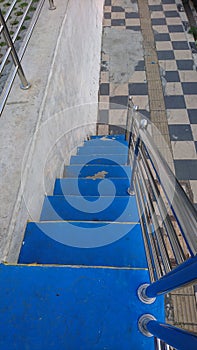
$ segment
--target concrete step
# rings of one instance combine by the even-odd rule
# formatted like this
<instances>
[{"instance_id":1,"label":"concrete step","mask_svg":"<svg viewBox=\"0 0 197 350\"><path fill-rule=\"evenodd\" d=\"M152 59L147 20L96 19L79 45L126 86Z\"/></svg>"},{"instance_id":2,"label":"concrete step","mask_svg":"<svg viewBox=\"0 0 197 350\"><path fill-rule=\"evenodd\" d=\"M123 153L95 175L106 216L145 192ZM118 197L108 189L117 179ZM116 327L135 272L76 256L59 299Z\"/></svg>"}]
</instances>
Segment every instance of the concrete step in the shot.
<instances>
[{"instance_id":1,"label":"concrete step","mask_svg":"<svg viewBox=\"0 0 197 350\"><path fill-rule=\"evenodd\" d=\"M86 221L108 221L131 222L139 222L139 217L137 209L136 200L134 196L128 196L123 197L100 197L64 196L49 196L45 197L40 219L42 221L59 221L63 220Z\"/></svg>"},{"instance_id":2,"label":"concrete step","mask_svg":"<svg viewBox=\"0 0 197 350\"><path fill-rule=\"evenodd\" d=\"M80 178L92 177L96 179L101 178L124 178L131 177L131 167L129 166L118 166L112 165L114 166L106 165L89 165L85 166L81 165L73 165L69 166L65 166L64 175L66 177L75 177L73 178L82 177Z\"/></svg>"},{"instance_id":3,"label":"concrete step","mask_svg":"<svg viewBox=\"0 0 197 350\"><path fill-rule=\"evenodd\" d=\"M137 320L142 314L151 313L158 319L162 321L165 317L162 313L163 307L163 298L159 297L154 304L149 305L139 302L136 293L138 286L145 282L149 283L148 270L134 270L110 268L63 267L51 266L8 266L0 265L0 277L3 282L0 292L0 311L3 322L3 335L0 339L1 349L9 350L13 349L60 350L66 349L73 350L84 350L119 349L123 350L134 349L141 350L154 349L154 339L142 335L137 328Z\"/></svg>"},{"instance_id":4,"label":"concrete step","mask_svg":"<svg viewBox=\"0 0 197 350\"><path fill-rule=\"evenodd\" d=\"M80 191L81 196L101 196L99 195L106 196L114 196L115 190L117 196L128 196L127 190L130 184L129 178L119 178L101 179L97 179L71 178L64 178L62 179L56 179L54 191L54 195L78 195Z\"/></svg>"},{"instance_id":5,"label":"concrete step","mask_svg":"<svg viewBox=\"0 0 197 350\"><path fill-rule=\"evenodd\" d=\"M102 155L81 155L71 156L70 163L71 165L76 164L85 164L83 165L90 164L96 164L115 165L126 165L127 163L127 155L126 153L124 154L117 155L115 154L108 154L104 156Z\"/></svg>"},{"instance_id":6,"label":"concrete step","mask_svg":"<svg viewBox=\"0 0 197 350\"><path fill-rule=\"evenodd\" d=\"M19 263L57 264L64 265L110 266L125 267L147 268L147 265L142 237L140 224L125 223L95 222L78 222L74 221L70 222L63 221L57 222L28 222L24 239L19 258Z\"/></svg>"},{"instance_id":7,"label":"concrete step","mask_svg":"<svg viewBox=\"0 0 197 350\"><path fill-rule=\"evenodd\" d=\"M115 147L95 146L92 145L92 147L79 147L77 151L77 155L92 155L90 154L97 155L101 155L104 157L107 155L112 154L116 155L123 154L128 154L128 147L124 146L120 147L119 146Z\"/></svg>"}]
</instances>

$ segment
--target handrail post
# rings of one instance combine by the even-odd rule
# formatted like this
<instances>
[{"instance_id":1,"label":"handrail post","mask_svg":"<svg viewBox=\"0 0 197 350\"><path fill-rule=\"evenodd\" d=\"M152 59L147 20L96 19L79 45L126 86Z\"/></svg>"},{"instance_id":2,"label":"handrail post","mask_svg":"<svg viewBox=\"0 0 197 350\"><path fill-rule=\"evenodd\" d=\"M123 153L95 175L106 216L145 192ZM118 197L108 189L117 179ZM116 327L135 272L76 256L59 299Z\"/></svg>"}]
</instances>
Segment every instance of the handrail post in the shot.
<instances>
[{"instance_id":1,"label":"handrail post","mask_svg":"<svg viewBox=\"0 0 197 350\"><path fill-rule=\"evenodd\" d=\"M49 10L55 10L56 8L55 4L54 6L54 1L53 0L49 0Z\"/></svg>"},{"instance_id":2,"label":"handrail post","mask_svg":"<svg viewBox=\"0 0 197 350\"><path fill-rule=\"evenodd\" d=\"M128 141L131 130L130 123L131 125L130 121L131 117L130 115L132 106L132 98L131 94L128 98L128 102L127 117L126 123L125 136L125 140Z\"/></svg>"},{"instance_id":3,"label":"handrail post","mask_svg":"<svg viewBox=\"0 0 197 350\"><path fill-rule=\"evenodd\" d=\"M135 194L134 189L134 179L137 165L139 150L141 144L141 140L139 132L138 133L137 139L136 141L134 153L134 157L132 167L132 172L130 186L127 191L130 196L134 195ZM140 123L139 130L142 129L147 128L148 123L146 119L142 119Z\"/></svg>"},{"instance_id":4,"label":"handrail post","mask_svg":"<svg viewBox=\"0 0 197 350\"><path fill-rule=\"evenodd\" d=\"M2 32L4 37L7 44L11 49L11 55L13 59L14 63L17 68L18 74L21 81L21 86L20 84L21 89L26 90L30 88L32 86L28 82L25 75L21 64L14 46L12 39L8 30L7 25L4 18L2 14L2 12L0 9L0 20L2 24L3 28L3 30Z\"/></svg>"},{"instance_id":5,"label":"handrail post","mask_svg":"<svg viewBox=\"0 0 197 350\"><path fill-rule=\"evenodd\" d=\"M156 320L153 315L147 314L143 314L138 321L138 327L142 334L148 337L154 336L162 340L167 344L172 346L174 348L181 350L185 350L187 349L192 350L196 350L197 348L197 336L191 333L179 328L170 325L165 323L161 323Z\"/></svg>"},{"instance_id":6,"label":"handrail post","mask_svg":"<svg viewBox=\"0 0 197 350\"><path fill-rule=\"evenodd\" d=\"M196 280L197 280L197 254L196 256L189 259L167 274L157 281L149 285L145 284L140 286L138 289L138 295L139 299L145 303L150 303L150 299L154 298L162 294L165 294L173 290L188 284Z\"/></svg>"}]
</instances>

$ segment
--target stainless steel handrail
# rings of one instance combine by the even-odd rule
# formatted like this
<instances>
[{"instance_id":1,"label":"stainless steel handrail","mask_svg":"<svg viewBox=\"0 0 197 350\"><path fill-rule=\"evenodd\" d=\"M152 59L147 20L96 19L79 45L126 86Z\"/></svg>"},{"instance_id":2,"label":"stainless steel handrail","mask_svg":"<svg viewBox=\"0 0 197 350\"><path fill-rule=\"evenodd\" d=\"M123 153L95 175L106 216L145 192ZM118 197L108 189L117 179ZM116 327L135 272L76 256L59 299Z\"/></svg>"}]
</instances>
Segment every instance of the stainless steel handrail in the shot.
<instances>
[{"instance_id":1,"label":"stainless steel handrail","mask_svg":"<svg viewBox=\"0 0 197 350\"><path fill-rule=\"evenodd\" d=\"M150 122L142 115L138 112L136 107L132 105L132 98L129 96L127 121L125 137L129 143L129 149L128 160L132 159L132 168L131 185L127 192L131 195L135 194L139 213L142 232L151 282L149 285L145 283L138 287L137 293L140 300L145 303L151 304L159 295L168 293L177 288L193 283L197 278L197 213L195 209L164 158L158 149L154 142L149 129ZM169 328L167 324L161 324L151 315L143 315L138 321L139 330L145 335L150 336L151 334L156 337L156 349L164 348L169 349L168 343L172 345L180 344L185 338L192 339L196 347L197 337L194 340L192 334L182 331L175 327ZM150 331L150 326L154 324L155 328ZM163 342L159 343L158 335L164 334L159 337ZM172 334L178 338L172 339Z\"/></svg>"},{"instance_id":2,"label":"stainless steel handrail","mask_svg":"<svg viewBox=\"0 0 197 350\"><path fill-rule=\"evenodd\" d=\"M136 194L138 206L140 212L143 231L149 268L151 271L151 282L155 281L171 271L175 267L183 263L187 258L197 255L197 214L195 209L167 163L157 148L147 127L149 123L147 119L139 113L138 108L132 105L132 98L129 97L128 105L127 126L125 136L129 142L129 151L131 154L128 158L132 158L132 175L130 188L128 189L129 195ZM182 241L181 243L179 237L172 221L172 216L178 227ZM188 250L186 253L183 251L182 243L183 241ZM154 242L150 230L150 226L154 232ZM154 198L153 203L150 193L150 189ZM151 222L151 227L149 224L148 217ZM168 241L168 248L165 246ZM171 254L167 251L171 249ZM147 188L147 183L150 188ZM159 220L156 216L159 215Z\"/></svg>"},{"instance_id":3,"label":"stainless steel handrail","mask_svg":"<svg viewBox=\"0 0 197 350\"><path fill-rule=\"evenodd\" d=\"M0 20L1 24L0 29L0 34L2 33L8 48L3 58L2 62L0 66L0 74L1 74L5 66L9 56L11 54L15 67L13 70L11 67L10 73L3 90L0 99L0 117L4 108L12 86L17 72L21 81L21 89L27 89L31 86L27 80L21 64L21 61L37 21L45 0L40 0L38 4L32 19L29 27L26 33L25 38L23 41L22 46L19 53L16 52L14 44L23 25L29 10L33 3L33 0L29 2L25 10L16 30L13 37L11 37L7 27L7 22L18 0L14 0L5 16L3 16L0 9ZM49 0L49 10L55 10L56 8L54 4L53 0Z\"/></svg>"}]
</instances>

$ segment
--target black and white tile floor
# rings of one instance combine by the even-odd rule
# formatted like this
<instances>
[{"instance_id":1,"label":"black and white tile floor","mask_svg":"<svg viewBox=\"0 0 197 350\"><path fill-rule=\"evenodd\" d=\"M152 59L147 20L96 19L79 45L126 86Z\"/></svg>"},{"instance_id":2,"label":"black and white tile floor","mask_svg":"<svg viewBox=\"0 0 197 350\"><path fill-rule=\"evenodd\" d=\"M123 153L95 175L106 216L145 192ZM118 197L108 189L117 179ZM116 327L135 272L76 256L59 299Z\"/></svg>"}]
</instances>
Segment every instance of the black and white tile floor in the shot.
<instances>
[{"instance_id":1,"label":"black and white tile floor","mask_svg":"<svg viewBox=\"0 0 197 350\"><path fill-rule=\"evenodd\" d=\"M185 12L179 12L181 2L178 0L148 0L149 7L156 48L158 57L163 88L164 97L168 120L169 132L171 142L176 174L179 180L186 182L191 191L192 199L197 209L197 72L193 57L197 54L194 43L193 36L188 34L188 21ZM117 124L117 121L126 119L126 113L128 94L133 95L133 102L139 106L142 113L149 117L149 102L145 66L142 54L140 59L135 66L132 75L128 76L127 82L125 78L115 85L111 78L110 63L111 57L102 50L101 61L100 88L99 96L100 108L98 122L105 124ZM131 36L135 33L141 33L140 21L137 3L137 1L123 0L105 0L103 26L103 30L107 27L125 31Z\"/></svg>"}]
</instances>

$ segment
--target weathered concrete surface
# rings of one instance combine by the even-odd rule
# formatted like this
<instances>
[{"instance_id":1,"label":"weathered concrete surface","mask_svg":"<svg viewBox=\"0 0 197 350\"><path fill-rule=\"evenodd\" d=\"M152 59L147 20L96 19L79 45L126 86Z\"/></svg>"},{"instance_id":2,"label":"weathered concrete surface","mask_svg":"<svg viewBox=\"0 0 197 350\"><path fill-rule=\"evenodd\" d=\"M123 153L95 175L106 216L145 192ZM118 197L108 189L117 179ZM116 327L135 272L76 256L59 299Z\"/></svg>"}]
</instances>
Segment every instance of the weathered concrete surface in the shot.
<instances>
[{"instance_id":1,"label":"weathered concrete surface","mask_svg":"<svg viewBox=\"0 0 197 350\"><path fill-rule=\"evenodd\" d=\"M142 60L143 55L142 38L141 32L130 30L105 27L103 35L103 49L104 53L110 56L109 66L110 78L110 82L115 84L119 84L128 83L135 71L135 68L140 60Z\"/></svg>"},{"instance_id":2,"label":"weathered concrete surface","mask_svg":"<svg viewBox=\"0 0 197 350\"><path fill-rule=\"evenodd\" d=\"M27 91L21 91L18 87L19 82L17 78L0 121L1 193L0 246L0 260L15 262L17 258L27 220L38 220L45 192L51 193L55 177L62 174L64 161L68 160L70 155L88 134L96 131L97 103L99 80L99 66L101 41L103 6L103 0L87 0L83 3L79 0L56 0L57 10L48 12L48 2L46 1L23 61L23 66L27 76L32 85L31 89Z\"/></svg>"}]
</instances>

